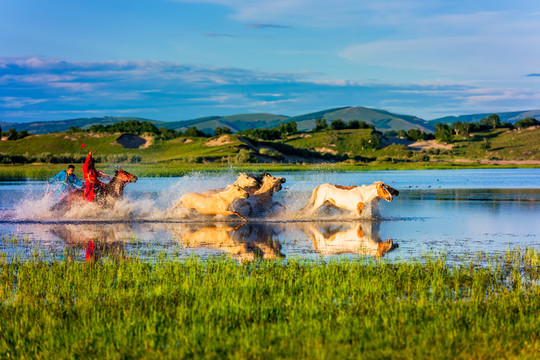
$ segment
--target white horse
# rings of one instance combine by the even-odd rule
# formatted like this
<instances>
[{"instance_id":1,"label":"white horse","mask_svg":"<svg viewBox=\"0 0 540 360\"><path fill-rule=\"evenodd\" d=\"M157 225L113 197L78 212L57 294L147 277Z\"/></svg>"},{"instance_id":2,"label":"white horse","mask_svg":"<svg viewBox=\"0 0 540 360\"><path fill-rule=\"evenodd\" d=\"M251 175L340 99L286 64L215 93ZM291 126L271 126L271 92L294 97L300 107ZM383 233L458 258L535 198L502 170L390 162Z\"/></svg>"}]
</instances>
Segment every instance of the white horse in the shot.
<instances>
[{"instance_id":1,"label":"white horse","mask_svg":"<svg viewBox=\"0 0 540 360\"><path fill-rule=\"evenodd\" d=\"M236 185L231 185L225 189L216 193L205 194L197 193L189 193L182 196L178 202L172 209L181 206L183 209L188 210L192 209L197 211L202 214L209 215L235 215L246 221L245 217L235 211L230 210L231 205L238 199L246 199L250 196L247 191Z\"/></svg>"},{"instance_id":2,"label":"white horse","mask_svg":"<svg viewBox=\"0 0 540 360\"><path fill-rule=\"evenodd\" d=\"M318 186L314 189L311 197L307 205L300 210L307 211L309 215L313 215L314 212L322 206L331 206L343 209L348 210L354 215L359 217L363 216L369 216L373 215L373 211L381 198L391 203L393 197L398 195L399 191L387 185L380 181L376 181L373 185L352 186L348 187L331 184L323 184Z\"/></svg>"}]
</instances>

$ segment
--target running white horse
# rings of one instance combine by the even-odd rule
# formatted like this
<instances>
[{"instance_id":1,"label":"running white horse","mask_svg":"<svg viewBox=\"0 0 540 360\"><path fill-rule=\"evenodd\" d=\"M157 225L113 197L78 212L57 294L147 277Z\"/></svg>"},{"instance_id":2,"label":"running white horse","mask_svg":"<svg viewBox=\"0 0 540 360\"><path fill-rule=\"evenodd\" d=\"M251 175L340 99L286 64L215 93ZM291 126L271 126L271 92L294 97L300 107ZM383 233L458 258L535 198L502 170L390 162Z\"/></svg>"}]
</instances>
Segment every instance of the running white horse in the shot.
<instances>
[{"instance_id":1,"label":"running white horse","mask_svg":"<svg viewBox=\"0 0 540 360\"><path fill-rule=\"evenodd\" d=\"M352 186L348 187L331 184L323 184L316 187L313 191L311 198L306 206L301 211L307 211L309 215L313 215L314 212L322 206L331 206L347 210L356 216L361 217L372 216L378 202L381 198L391 203L393 197L398 195L399 191L385 184L381 181L376 181L373 185Z\"/></svg>"}]
</instances>

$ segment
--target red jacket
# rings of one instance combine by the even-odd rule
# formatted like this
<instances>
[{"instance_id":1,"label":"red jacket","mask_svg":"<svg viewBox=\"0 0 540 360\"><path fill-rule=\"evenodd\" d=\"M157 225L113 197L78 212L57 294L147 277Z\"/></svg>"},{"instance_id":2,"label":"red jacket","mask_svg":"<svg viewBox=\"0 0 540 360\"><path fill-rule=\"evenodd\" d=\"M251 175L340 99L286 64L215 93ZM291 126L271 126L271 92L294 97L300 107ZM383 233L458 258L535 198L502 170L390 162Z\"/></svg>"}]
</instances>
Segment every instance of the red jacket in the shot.
<instances>
[{"instance_id":1,"label":"red jacket","mask_svg":"<svg viewBox=\"0 0 540 360\"><path fill-rule=\"evenodd\" d=\"M89 153L85 162L82 168L84 180L85 180L85 185L84 198L88 201L93 202L96 194L96 188L99 186L103 187L104 185L98 178L98 173L95 168L95 161L92 157L90 153Z\"/></svg>"}]
</instances>

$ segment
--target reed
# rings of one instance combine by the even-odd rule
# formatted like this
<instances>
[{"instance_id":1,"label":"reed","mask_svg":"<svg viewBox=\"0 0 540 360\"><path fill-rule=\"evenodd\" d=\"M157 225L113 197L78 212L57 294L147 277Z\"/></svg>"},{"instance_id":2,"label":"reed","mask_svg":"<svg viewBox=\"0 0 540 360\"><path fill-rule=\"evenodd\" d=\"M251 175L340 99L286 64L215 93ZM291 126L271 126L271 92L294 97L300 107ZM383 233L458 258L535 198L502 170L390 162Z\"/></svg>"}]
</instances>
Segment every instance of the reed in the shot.
<instances>
[{"instance_id":1,"label":"reed","mask_svg":"<svg viewBox=\"0 0 540 360\"><path fill-rule=\"evenodd\" d=\"M512 357L533 358L540 350L540 288L539 253L534 250L517 250L496 258L463 260L452 266L442 257L432 257L413 263L393 263L366 259L318 261L258 261L241 265L227 258L189 259L179 262L165 254L150 261L124 260L83 263L61 260L45 261L38 258L28 261L0 259L0 358L368 358L489 358Z\"/></svg>"}]
</instances>

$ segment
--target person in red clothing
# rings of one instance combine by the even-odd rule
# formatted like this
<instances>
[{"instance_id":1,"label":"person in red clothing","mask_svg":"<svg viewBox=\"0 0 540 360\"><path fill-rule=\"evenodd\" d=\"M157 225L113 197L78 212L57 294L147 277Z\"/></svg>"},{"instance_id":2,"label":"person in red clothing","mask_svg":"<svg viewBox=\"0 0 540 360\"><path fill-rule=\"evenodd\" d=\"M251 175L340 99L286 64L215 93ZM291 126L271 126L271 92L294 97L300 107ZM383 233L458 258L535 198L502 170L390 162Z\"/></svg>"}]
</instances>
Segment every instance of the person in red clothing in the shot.
<instances>
[{"instance_id":1,"label":"person in red clothing","mask_svg":"<svg viewBox=\"0 0 540 360\"><path fill-rule=\"evenodd\" d=\"M82 168L83 172L83 176L85 180L85 184L84 197L86 201L94 202L97 194L99 196L106 185L99 180L100 173L95 169L95 160L92 156L92 152L90 150L84 164Z\"/></svg>"}]
</instances>

